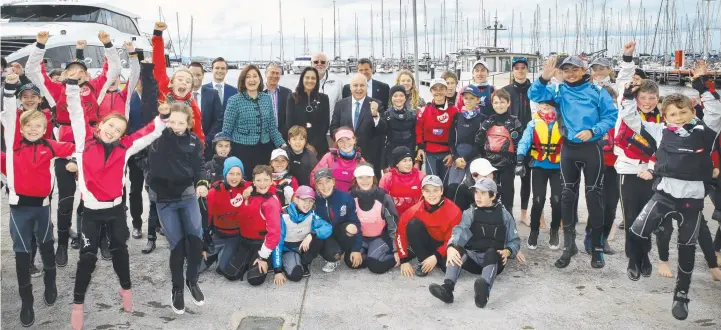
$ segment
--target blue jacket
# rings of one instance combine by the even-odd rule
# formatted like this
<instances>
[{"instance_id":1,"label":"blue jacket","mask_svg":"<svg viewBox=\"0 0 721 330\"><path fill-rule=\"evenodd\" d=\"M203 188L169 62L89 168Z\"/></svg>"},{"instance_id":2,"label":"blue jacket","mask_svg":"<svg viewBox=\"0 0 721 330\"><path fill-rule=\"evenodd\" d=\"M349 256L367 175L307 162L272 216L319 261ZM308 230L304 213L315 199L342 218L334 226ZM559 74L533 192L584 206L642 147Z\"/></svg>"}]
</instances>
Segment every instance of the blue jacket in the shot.
<instances>
[{"instance_id":1,"label":"blue jacket","mask_svg":"<svg viewBox=\"0 0 721 330\"><path fill-rule=\"evenodd\" d=\"M587 74L581 82L572 84L564 83L558 85L558 89L553 85L547 86L548 82L541 77L533 83L528 93L531 100L538 103L553 99L558 104L556 108L559 116L560 131L567 141L580 144L582 141L574 137L583 130L591 130L595 133L589 141L594 141L600 139L616 124L618 112L611 97L607 91L592 84Z\"/></svg>"},{"instance_id":2,"label":"blue jacket","mask_svg":"<svg viewBox=\"0 0 721 330\"><path fill-rule=\"evenodd\" d=\"M310 234L314 234L314 239L326 239L332 234L333 228L328 222L319 216L313 210L304 216L298 212L295 203L290 203L283 211L281 218L281 238L278 244L272 253L273 267L275 269L282 269L283 252L295 250L295 249L285 247L286 227L285 218L288 217L290 221L297 224L307 221L312 221Z\"/></svg>"},{"instance_id":3,"label":"blue jacket","mask_svg":"<svg viewBox=\"0 0 721 330\"><path fill-rule=\"evenodd\" d=\"M532 120L528 122L527 126L523 133L522 137L518 144L517 152L517 156L520 157L528 154L529 150L533 144L533 134L535 130L535 120ZM560 163L553 163L548 159L541 161L533 159L530 167L534 167L546 169L560 169ZM553 126L558 122L554 121L554 122L549 123L549 129L553 129Z\"/></svg>"},{"instance_id":4,"label":"blue jacket","mask_svg":"<svg viewBox=\"0 0 721 330\"><path fill-rule=\"evenodd\" d=\"M334 188L334 190L328 198L324 198L318 195L316 201L316 214L323 218L328 220L333 227L334 227L342 223L352 223L358 228L358 232L355 236L355 241L353 246L351 249L352 252L360 252L362 245L362 235L360 223L356 213L356 206L355 201L349 194Z\"/></svg>"},{"instance_id":5,"label":"blue jacket","mask_svg":"<svg viewBox=\"0 0 721 330\"><path fill-rule=\"evenodd\" d=\"M232 96L227 103L222 124L222 131L231 135L233 142L244 145L256 145L260 144L273 143L276 148L280 148L285 142L278 128L270 95L264 92L258 93L257 99L252 99L245 91Z\"/></svg>"},{"instance_id":6,"label":"blue jacket","mask_svg":"<svg viewBox=\"0 0 721 330\"><path fill-rule=\"evenodd\" d=\"M143 127L141 107L141 100L140 96L137 91L133 91L131 97L129 105L128 131L128 135L129 134L133 133Z\"/></svg>"}]
</instances>

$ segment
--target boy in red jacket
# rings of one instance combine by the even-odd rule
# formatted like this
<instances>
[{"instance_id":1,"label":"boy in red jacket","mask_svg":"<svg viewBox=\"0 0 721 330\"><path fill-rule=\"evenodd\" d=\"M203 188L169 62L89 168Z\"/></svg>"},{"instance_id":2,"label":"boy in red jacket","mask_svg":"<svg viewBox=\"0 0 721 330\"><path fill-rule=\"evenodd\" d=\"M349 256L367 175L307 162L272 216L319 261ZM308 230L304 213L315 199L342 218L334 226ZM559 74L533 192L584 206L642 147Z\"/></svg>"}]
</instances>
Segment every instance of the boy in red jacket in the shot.
<instances>
[{"instance_id":1,"label":"boy in red jacket","mask_svg":"<svg viewBox=\"0 0 721 330\"><path fill-rule=\"evenodd\" d=\"M30 273L31 261L31 245L32 236L36 236L44 268L44 300L47 305L53 305L57 298L55 259L53 248L54 243L52 232L53 227L50 215L50 196L54 183L51 168L52 161L59 157L70 157L76 148L72 143L60 143L43 138L48 129L47 117L40 111L32 110L24 112L17 121L15 90L19 87L19 76L13 73L7 76L3 99L5 111L0 114L0 119L5 129L4 139L8 149L3 162L6 166L10 209L10 231L15 254L17 278L22 305L20 315L21 324L27 328L34 323L33 297Z\"/></svg>"},{"instance_id":2,"label":"boy in red jacket","mask_svg":"<svg viewBox=\"0 0 721 330\"><path fill-rule=\"evenodd\" d=\"M443 197L443 183L439 176L427 175L422 182L423 199L418 203L403 213L400 219L395 239L399 256L401 261L401 274L407 277L413 276L413 269L409 262L413 257L417 257L419 261L415 274L422 277L428 275L437 265L445 271L447 244L451 237L453 227L460 223L462 214L461 210L450 200ZM411 248L414 254L408 253Z\"/></svg>"},{"instance_id":3,"label":"boy in red jacket","mask_svg":"<svg viewBox=\"0 0 721 330\"><path fill-rule=\"evenodd\" d=\"M456 107L448 105L446 98L447 84L445 80L441 79L435 79L431 81L431 91L433 95L433 101L427 105L424 109L418 112L416 127L416 142L418 146L417 160L426 162L425 172L430 175L436 175L444 179L447 169L451 166L453 158L450 154L449 142L449 134L453 118L458 111Z\"/></svg>"}]
</instances>

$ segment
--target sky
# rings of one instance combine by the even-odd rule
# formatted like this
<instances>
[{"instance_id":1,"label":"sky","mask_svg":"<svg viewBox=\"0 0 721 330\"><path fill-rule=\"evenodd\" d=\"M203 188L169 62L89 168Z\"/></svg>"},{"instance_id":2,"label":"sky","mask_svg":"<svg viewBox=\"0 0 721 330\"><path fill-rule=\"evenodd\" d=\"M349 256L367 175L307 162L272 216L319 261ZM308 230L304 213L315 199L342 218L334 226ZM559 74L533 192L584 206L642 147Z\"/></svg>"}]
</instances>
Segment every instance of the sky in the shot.
<instances>
[{"instance_id":1,"label":"sky","mask_svg":"<svg viewBox=\"0 0 721 330\"><path fill-rule=\"evenodd\" d=\"M413 29L412 0L217 0L209 2L178 0L124 0L111 2L113 6L138 14L142 31L150 33L161 9L169 26L170 36L176 44L176 54L181 54L181 47L177 47L177 41L182 40L182 56L189 56L190 17L193 16L193 56L222 57L233 60L267 60L280 58L280 21L279 1L282 8L282 23L285 59L322 50L330 56L395 57L413 52ZM646 12L645 19L639 19L640 0L583 0L567 1L542 0L491 1L487 0L416 0L417 9L419 53L429 52L436 56L465 46L493 45L493 34L483 31L483 27L493 23L482 22L480 11L482 5L487 16L491 18L497 13L498 19L508 30L498 32L498 47L507 47L516 52L532 52L539 51L543 54L554 51L574 53L598 50L608 45L609 52L617 53L623 42L636 38L642 51L650 52L659 6L663 0L644 0L643 5ZM671 0L671 13L675 4L678 19L673 31L679 31L668 49L689 48L689 27L696 19L696 7L700 0ZM718 18L721 1L713 1L711 5L711 50L720 49L721 22ZM577 7L588 7L587 21L590 26L576 45L576 23L575 12ZM601 11L605 2L608 17L613 9L614 17L607 22L608 38L602 38ZM334 52L333 37L333 8L334 2L339 15L335 25L340 35ZM537 6L541 6L538 38L533 33L533 16ZM456 5L458 3L460 42L454 42L453 32L456 26ZM408 38L401 43L400 25L407 26ZM440 32L444 1L446 5L445 31ZM657 54L665 32L659 30L655 50ZM694 49L701 48L702 40L697 33ZM308 37L307 49L304 45L304 27ZM356 46L356 15L358 23L358 46ZM181 20L176 22L176 11ZM381 2L384 14L381 20ZM549 35L549 8L551 12ZM382 44L382 31L386 40ZM179 26L181 38L177 38ZM686 15L691 23L686 23Z\"/></svg>"}]
</instances>

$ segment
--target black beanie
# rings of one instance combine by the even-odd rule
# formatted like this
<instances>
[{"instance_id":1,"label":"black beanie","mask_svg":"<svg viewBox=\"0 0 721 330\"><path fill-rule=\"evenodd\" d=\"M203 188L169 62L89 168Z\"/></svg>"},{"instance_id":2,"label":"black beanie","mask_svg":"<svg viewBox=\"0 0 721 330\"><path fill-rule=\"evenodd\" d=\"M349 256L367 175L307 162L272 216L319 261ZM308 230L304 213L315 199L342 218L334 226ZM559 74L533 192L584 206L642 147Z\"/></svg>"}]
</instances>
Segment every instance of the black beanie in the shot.
<instances>
[{"instance_id":1,"label":"black beanie","mask_svg":"<svg viewBox=\"0 0 721 330\"><path fill-rule=\"evenodd\" d=\"M404 87L401 85L396 85L390 88L390 90L389 95L391 99L396 92L402 92L404 96L405 94L406 96L406 91Z\"/></svg>"},{"instance_id":2,"label":"black beanie","mask_svg":"<svg viewBox=\"0 0 721 330\"><path fill-rule=\"evenodd\" d=\"M393 149L392 154L393 166L397 166L399 162L407 157L413 158L411 151L408 147L404 146L400 146Z\"/></svg>"}]
</instances>

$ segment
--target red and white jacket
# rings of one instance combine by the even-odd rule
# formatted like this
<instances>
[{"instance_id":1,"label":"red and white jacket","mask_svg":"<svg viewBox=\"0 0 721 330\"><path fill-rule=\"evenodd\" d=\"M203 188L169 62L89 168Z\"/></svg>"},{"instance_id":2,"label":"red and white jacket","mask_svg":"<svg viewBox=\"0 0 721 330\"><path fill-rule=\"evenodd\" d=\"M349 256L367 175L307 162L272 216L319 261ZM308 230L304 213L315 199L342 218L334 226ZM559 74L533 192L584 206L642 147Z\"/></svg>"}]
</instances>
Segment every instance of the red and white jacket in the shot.
<instances>
[{"instance_id":1,"label":"red and white jacket","mask_svg":"<svg viewBox=\"0 0 721 330\"><path fill-rule=\"evenodd\" d=\"M70 142L74 141L72 129L68 126L70 122L69 107L66 97L66 84L59 82L55 82L45 73L42 63L45 53L45 45L36 43L36 47L33 47L26 63L26 75L32 83L39 87L42 95L46 98L51 107L56 106L56 120L60 125L58 136L58 141ZM99 105L104 99L107 89L120 74L121 68L120 58L117 51L110 42L105 48L105 55L108 66L107 72L103 71L100 75L83 84L80 88L81 105L84 112L85 120L93 125L101 119Z\"/></svg>"},{"instance_id":2,"label":"red and white jacket","mask_svg":"<svg viewBox=\"0 0 721 330\"><path fill-rule=\"evenodd\" d=\"M224 181L218 181L213 183L208 192L207 199L208 225L217 233L227 236L239 236L240 230L240 223L247 211L248 207L243 196L243 191L252 184L245 181L240 183L239 187L232 187Z\"/></svg>"},{"instance_id":3,"label":"red and white jacket","mask_svg":"<svg viewBox=\"0 0 721 330\"><path fill-rule=\"evenodd\" d=\"M280 241L281 233L281 229L280 218L282 210L281 204L276 195L275 185L271 185L269 191L263 195L259 195L254 192L246 201L246 207L245 214L240 220L239 226L240 234L243 238L254 240L263 240L262 246L258 253L260 257L267 259Z\"/></svg>"},{"instance_id":4,"label":"red and white jacket","mask_svg":"<svg viewBox=\"0 0 721 330\"><path fill-rule=\"evenodd\" d=\"M76 146L75 156L78 166L78 186L81 192L85 207L96 210L111 208L122 203L122 199L124 183L124 172L130 157L150 145L155 139L159 138L166 127L166 120L156 117L154 121L132 134L124 136L114 143L107 157L104 144L94 135L97 129L92 127L85 121L83 109L80 103L80 87L71 81L67 82L66 91L71 123Z\"/></svg>"},{"instance_id":5,"label":"red and white jacket","mask_svg":"<svg viewBox=\"0 0 721 330\"><path fill-rule=\"evenodd\" d=\"M76 148L72 143L60 143L50 139L42 138L34 142L29 142L21 137L20 128L14 90L5 89L3 101L5 110L0 115L0 120L5 130L4 138L7 148L5 158L7 182L9 190L9 205L46 206L50 204L49 196L55 184L54 159L70 157Z\"/></svg>"},{"instance_id":6,"label":"red and white jacket","mask_svg":"<svg viewBox=\"0 0 721 330\"><path fill-rule=\"evenodd\" d=\"M418 112L416 126L415 130L416 134L416 142L419 148L431 153L440 153L449 152L449 136L452 122L455 115L458 111L458 108L446 104L444 109L439 109L431 102L422 110Z\"/></svg>"}]
</instances>

